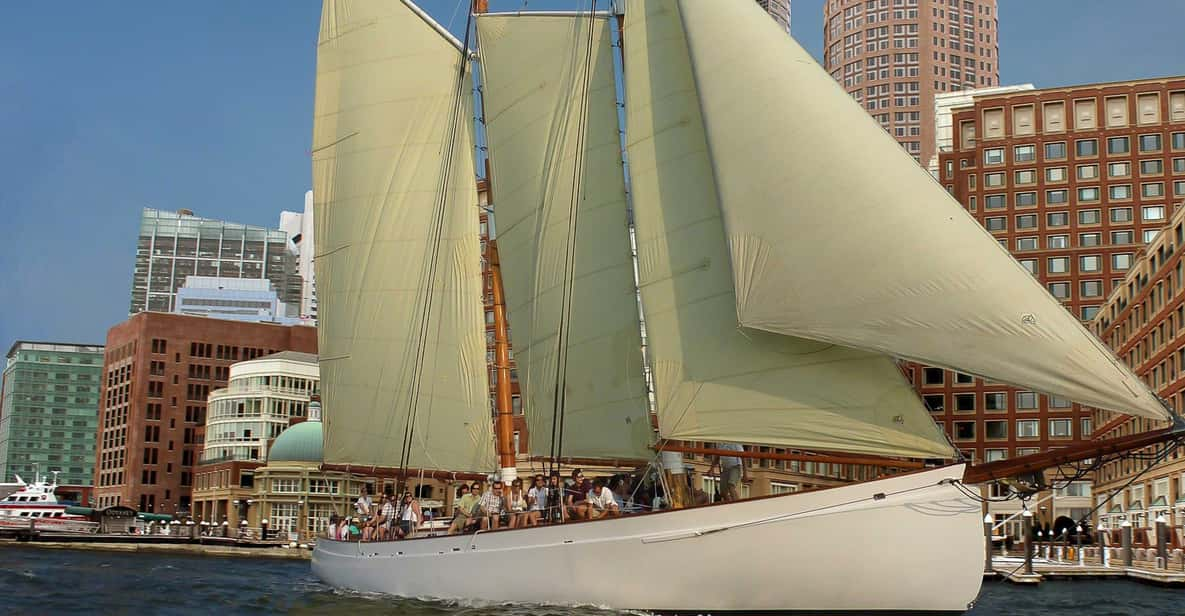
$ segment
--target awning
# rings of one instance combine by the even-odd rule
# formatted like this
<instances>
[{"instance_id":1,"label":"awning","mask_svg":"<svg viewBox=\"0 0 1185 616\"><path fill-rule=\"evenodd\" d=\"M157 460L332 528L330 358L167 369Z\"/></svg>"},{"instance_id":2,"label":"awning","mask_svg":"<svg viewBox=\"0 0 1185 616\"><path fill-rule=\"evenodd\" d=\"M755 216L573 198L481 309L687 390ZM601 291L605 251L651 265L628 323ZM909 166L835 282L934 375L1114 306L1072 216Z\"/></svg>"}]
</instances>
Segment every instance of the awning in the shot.
<instances>
[{"instance_id":1,"label":"awning","mask_svg":"<svg viewBox=\"0 0 1185 616\"><path fill-rule=\"evenodd\" d=\"M65 514L71 515L90 516L94 515L96 510L94 508L78 506L67 506L64 510Z\"/></svg>"},{"instance_id":2,"label":"awning","mask_svg":"<svg viewBox=\"0 0 1185 616\"><path fill-rule=\"evenodd\" d=\"M159 514L141 512L137 514L137 518L144 521L168 522L173 520L173 516L166 514Z\"/></svg>"}]
</instances>

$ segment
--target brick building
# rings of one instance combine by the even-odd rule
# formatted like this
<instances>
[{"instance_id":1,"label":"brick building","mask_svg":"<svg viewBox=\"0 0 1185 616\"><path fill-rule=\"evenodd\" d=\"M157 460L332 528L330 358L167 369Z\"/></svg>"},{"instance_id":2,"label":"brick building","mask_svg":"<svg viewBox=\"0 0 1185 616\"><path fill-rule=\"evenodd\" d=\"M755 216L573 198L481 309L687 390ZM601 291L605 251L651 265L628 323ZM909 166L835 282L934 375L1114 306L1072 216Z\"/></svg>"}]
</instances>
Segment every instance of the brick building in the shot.
<instances>
[{"instance_id":1,"label":"brick building","mask_svg":"<svg viewBox=\"0 0 1185 616\"><path fill-rule=\"evenodd\" d=\"M207 397L212 390L227 386L230 364L285 350L316 353L316 330L310 327L241 322L144 311L109 329L103 370L95 471L95 497L99 507L121 504L147 511L170 513L189 510L194 468L202 448Z\"/></svg>"},{"instance_id":2,"label":"brick building","mask_svg":"<svg viewBox=\"0 0 1185 616\"><path fill-rule=\"evenodd\" d=\"M1185 195L1185 77L1044 89L975 97L971 104L952 110L954 137L953 151L939 153L940 180L981 224L1069 309L1085 321L1095 317L1108 294L1123 283L1141 246L1154 238L1167 221L1171 203ZM1095 431L1091 412L1065 400L931 368L915 366L908 368L921 395L958 446L978 460L992 460L1082 441Z\"/></svg>"},{"instance_id":3,"label":"brick building","mask_svg":"<svg viewBox=\"0 0 1185 616\"><path fill-rule=\"evenodd\" d=\"M827 0L824 6L824 67L897 141L921 163L928 163L934 153L935 132L934 97L937 93L1000 85L997 0Z\"/></svg>"},{"instance_id":4,"label":"brick building","mask_svg":"<svg viewBox=\"0 0 1185 616\"><path fill-rule=\"evenodd\" d=\"M1185 243L1185 204L1178 200L1176 210L1162 232L1136 255L1134 265L1112 292L1089 326L1125 363L1178 412L1185 408L1185 266L1181 249ZM1096 504L1102 505L1102 521L1112 528L1127 520L1137 527L1148 526L1159 515L1170 517L1174 525L1185 524L1185 460L1178 448L1165 461L1134 481L1136 474L1144 470L1148 463L1137 460L1120 460L1107 463L1094 475ZM1097 430L1094 438L1112 438L1164 427L1162 422L1096 410L1094 414ZM1184 170L1177 181L1185 187ZM1145 454L1156 453L1151 447Z\"/></svg>"}]
</instances>

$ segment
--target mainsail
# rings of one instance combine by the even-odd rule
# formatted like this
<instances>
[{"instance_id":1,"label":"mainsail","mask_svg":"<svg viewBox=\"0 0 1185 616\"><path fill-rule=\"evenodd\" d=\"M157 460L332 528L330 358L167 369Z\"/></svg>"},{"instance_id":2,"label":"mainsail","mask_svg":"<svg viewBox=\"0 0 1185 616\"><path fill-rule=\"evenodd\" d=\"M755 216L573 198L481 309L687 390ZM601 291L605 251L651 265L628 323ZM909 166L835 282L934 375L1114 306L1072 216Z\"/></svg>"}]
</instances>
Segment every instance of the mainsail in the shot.
<instances>
[{"instance_id":1,"label":"mainsail","mask_svg":"<svg viewBox=\"0 0 1185 616\"><path fill-rule=\"evenodd\" d=\"M565 456L643 458L651 456L651 431L642 366L641 341L628 234L628 221L621 159L610 29L604 15L479 15L477 25L484 88L483 92L499 249L515 358L519 367L524 411L529 423L531 454L552 455L553 423L561 321L566 321L566 370L561 454ZM570 317L565 319L564 284L570 283ZM577 200L575 231L569 243L573 199ZM573 269L566 273L565 259L573 251Z\"/></svg>"},{"instance_id":2,"label":"mainsail","mask_svg":"<svg viewBox=\"0 0 1185 616\"><path fill-rule=\"evenodd\" d=\"M736 311L738 292L734 290L715 176L680 16L681 3L630 1L624 35L628 152L638 246L640 282L654 367L660 434L667 438L737 441L788 447L919 457L950 457L954 452L892 360L884 355L737 326ZM721 6L724 12L745 12L744 3L702 2ZM740 97L765 84L749 83L736 92ZM763 163L746 156L740 163L755 166Z\"/></svg>"},{"instance_id":3,"label":"mainsail","mask_svg":"<svg viewBox=\"0 0 1185 616\"><path fill-rule=\"evenodd\" d=\"M890 354L1064 397L1096 407L1156 418L1169 417L1160 401L992 238L798 45L751 3L678 1L691 62L691 77L704 121L710 168L703 171L715 179L731 254L737 320L744 327Z\"/></svg>"},{"instance_id":4,"label":"mainsail","mask_svg":"<svg viewBox=\"0 0 1185 616\"><path fill-rule=\"evenodd\" d=\"M476 192L472 159L472 93L462 54L427 18L401 1L325 0L319 37L313 144L313 180L319 254L316 258L320 318L319 339L325 419L324 456L327 463L483 471L494 467L486 370Z\"/></svg>"}]
</instances>

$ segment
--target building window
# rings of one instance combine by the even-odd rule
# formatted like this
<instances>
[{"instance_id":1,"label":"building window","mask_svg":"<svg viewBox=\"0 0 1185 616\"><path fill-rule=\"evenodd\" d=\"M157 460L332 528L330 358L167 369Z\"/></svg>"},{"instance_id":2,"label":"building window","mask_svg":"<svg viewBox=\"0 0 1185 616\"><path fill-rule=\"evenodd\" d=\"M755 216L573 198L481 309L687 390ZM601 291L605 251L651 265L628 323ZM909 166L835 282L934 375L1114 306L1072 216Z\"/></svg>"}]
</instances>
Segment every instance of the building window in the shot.
<instances>
[{"instance_id":1,"label":"building window","mask_svg":"<svg viewBox=\"0 0 1185 616\"><path fill-rule=\"evenodd\" d=\"M1045 160L1058 160L1066 158L1066 142L1054 142L1044 144L1045 156Z\"/></svg>"},{"instance_id":2,"label":"building window","mask_svg":"<svg viewBox=\"0 0 1185 616\"><path fill-rule=\"evenodd\" d=\"M1111 243L1115 245L1130 244L1134 243L1133 231L1129 230L1124 231L1115 231L1111 232Z\"/></svg>"},{"instance_id":3,"label":"building window","mask_svg":"<svg viewBox=\"0 0 1185 616\"><path fill-rule=\"evenodd\" d=\"M992 440L1008 439L1008 422L1005 420L992 420L990 421L985 421L985 439Z\"/></svg>"},{"instance_id":4,"label":"building window","mask_svg":"<svg viewBox=\"0 0 1185 616\"><path fill-rule=\"evenodd\" d=\"M1048 396L1048 404L1051 409L1067 409L1072 407L1072 402L1068 399L1063 397L1050 395L1052 396Z\"/></svg>"},{"instance_id":5,"label":"building window","mask_svg":"<svg viewBox=\"0 0 1185 616\"><path fill-rule=\"evenodd\" d=\"M1065 282L1056 282L1054 283L1049 283L1048 288L1050 292L1055 298L1062 299L1069 299L1069 283Z\"/></svg>"},{"instance_id":6,"label":"building window","mask_svg":"<svg viewBox=\"0 0 1185 616\"><path fill-rule=\"evenodd\" d=\"M1143 221L1159 221L1165 218L1165 206L1146 206L1142 208L1142 217Z\"/></svg>"},{"instance_id":7,"label":"building window","mask_svg":"<svg viewBox=\"0 0 1185 616\"><path fill-rule=\"evenodd\" d=\"M1098 178L1098 164L1089 164L1087 165L1078 165L1076 168L1076 177L1080 180L1088 180Z\"/></svg>"},{"instance_id":8,"label":"building window","mask_svg":"<svg viewBox=\"0 0 1185 616\"><path fill-rule=\"evenodd\" d=\"M954 394L955 410L957 412L974 412L976 409L975 400L976 396L972 393L965 394Z\"/></svg>"},{"instance_id":9,"label":"building window","mask_svg":"<svg viewBox=\"0 0 1185 616\"><path fill-rule=\"evenodd\" d=\"M1139 135L1139 151L1144 153L1155 152L1159 152L1162 147L1161 135L1158 134Z\"/></svg>"},{"instance_id":10,"label":"building window","mask_svg":"<svg viewBox=\"0 0 1185 616\"><path fill-rule=\"evenodd\" d=\"M1172 162L1172 169L1174 174L1178 174L1185 173L1185 158L1174 158Z\"/></svg>"},{"instance_id":11,"label":"building window","mask_svg":"<svg viewBox=\"0 0 1185 616\"><path fill-rule=\"evenodd\" d=\"M1067 438L1072 437L1072 420L1068 419L1049 419L1049 434L1051 438Z\"/></svg>"},{"instance_id":12,"label":"building window","mask_svg":"<svg viewBox=\"0 0 1185 616\"><path fill-rule=\"evenodd\" d=\"M1069 224L1068 222L1069 214L1063 211L1064 212L1053 212L1047 213L1047 226L1056 227L1065 226Z\"/></svg>"},{"instance_id":13,"label":"building window","mask_svg":"<svg viewBox=\"0 0 1185 616\"><path fill-rule=\"evenodd\" d=\"M1163 175L1163 161L1158 159L1154 159L1152 160L1148 160L1140 161L1140 174L1143 176L1158 175Z\"/></svg>"},{"instance_id":14,"label":"building window","mask_svg":"<svg viewBox=\"0 0 1185 616\"><path fill-rule=\"evenodd\" d=\"M1159 232L1159 229L1145 229L1142 233L1143 243L1151 243Z\"/></svg>"},{"instance_id":15,"label":"building window","mask_svg":"<svg viewBox=\"0 0 1185 616\"><path fill-rule=\"evenodd\" d=\"M923 383L926 385L943 385L945 382L945 370L939 368L927 367L923 369Z\"/></svg>"},{"instance_id":16,"label":"building window","mask_svg":"<svg viewBox=\"0 0 1185 616\"><path fill-rule=\"evenodd\" d=\"M1036 192L1020 192L1015 195L1016 207L1028 207L1037 205L1037 196Z\"/></svg>"},{"instance_id":17,"label":"building window","mask_svg":"<svg viewBox=\"0 0 1185 616\"><path fill-rule=\"evenodd\" d=\"M1031 410L1037 408L1037 394L1029 391L1016 392L1017 408L1021 410Z\"/></svg>"},{"instance_id":18,"label":"building window","mask_svg":"<svg viewBox=\"0 0 1185 616\"><path fill-rule=\"evenodd\" d=\"M1016 423L1016 436L1019 438L1039 438L1039 420L1018 420Z\"/></svg>"},{"instance_id":19,"label":"building window","mask_svg":"<svg viewBox=\"0 0 1185 616\"><path fill-rule=\"evenodd\" d=\"M1016 229L1028 229L1037 227L1037 217L1034 213L1029 215L1022 215L1016 216Z\"/></svg>"},{"instance_id":20,"label":"building window","mask_svg":"<svg viewBox=\"0 0 1185 616\"><path fill-rule=\"evenodd\" d=\"M1099 306L1084 306L1081 310L1081 318L1088 321L1094 319L1098 313L1100 308Z\"/></svg>"},{"instance_id":21,"label":"building window","mask_svg":"<svg viewBox=\"0 0 1185 616\"><path fill-rule=\"evenodd\" d=\"M991 448L993 449L986 449L984 458L985 462L992 462L1007 459L1007 449Z\"/></svg>"},{"instance_id":22,"label":"building window","mask_svg":"<svg viewBox=\"0 0 1185 616\"><path fill-rule=\"evenodd\" d=\"M984 173L984 186L988 188L994 188L1003 186L1005 182L1004 180L1005 174L1002 172L998 172L994 173Z\"/></svg>"},{"instance_id":23,"label":"building window","mask_svg":"<svg viewBox=\"0 0 1185 616\"><path fill-rule=\"evenodd\" d=\"M1034 250L1038 249L1038 238L1034 236L1030 237L1025 237L1017 238L1016 241L1017 250Z\"/></svg>"},{"instance_id":24,"label":"building window","mask_svg":"<svg viewBox=\"0 0 1185 616\"><path fill-rule=\"evenodd\" d=\"M985 403L985 410L990 411L1007 411L1007 394L1003 392L984 393Z\"/></svg>"},{"instance_id":25,"label":"building window","mask_svg":"<svg viewBox=\"0 0 1185 616\"><path fill-rule=\"evenodd\" d=\"M1037 275L1037 259L1022 259L1018 261L1030 274Z\"/></svg>"},{"instance_id":26,"label":"building window","mask_svg":"<svg viewBox=\"0 0 1185 616\"><path fill-rule=\"evenodd\" d=\"M272 493L296 493L300 492L300 479L284 479L276 478L272 480Z\"/></svg>"},{"instance_id":27,"label":"building window","mask_svg":"<svg viewBox=\"0 0 1185 616\"><path fill-rule=\"evenodd\" d=\"M1131 185L1114 185L1109 187L1109 195L1112 200L1127 200L1131 199Z\"/></svg>"},{"instance_id":28,"label":"building window","mask_svg":"<svg viewBox=\"0 0 1185 616\"><path fill-rule=\"evenodd\" d=\"M1084 247L1090 247L1099 246L1101 243L1101 234L1096 232L1094 233L1085 233L1079 234L1079 246Z\"/></svg>"},{"instance_id":29,"label":"building window","mask_svg":"<svg viewBox=\"0 0 1185 616\"><path fill-rule=\"evenodd\" d=\"M974 440L976 437L976 422L972 421L954 421L955 440Z\"/></svg>"},{"instance_id":30,"label":"building window","mask_svg":"<svg viewBox=\"0 0 1185 616\"><path fill-rule=\"evenodd\" d=\"M1118 137L1111 137L1107 139L1107 151L1109 155L1122 154L1130 153L1130 145L1129 138L1125 136L1120 136Z\"/></svg>"},{"instance_id":31,"label":"building window","mask_svg":"<svg viewBox=\"0 0 1185 616\"><path fill-rule=\"evenodd\" d=\"M1141 185L1143 198L1156 198L1164 196L1164 185L1160 182L1155 182L1153 183L1145 183Z\"/></svg>"},{"instance_id":32,"label":"building window","mask_svg":"<svg viewBox=\"0 0 1185 616\"><path fill-rule=\"evenodd\" d=\"M923 401L930 412L937 413L945 412L945 396L940 394L933 394L929 395L923 395Z\"/></svg>"},{"instance_id":33,"label":"building window","mask_svg":"<svg viewBox=\"0 0 1185 616\"><path fill-rule=\"evenodd\" d=\"M1047 247L1054 249L1062 249L1069 248L1069 235L1053 235L1047 236Z\"/></svg>"},{"instance_id":34,"label":"building window","mask_svg":"<svg viewBox=\"0 0 1185 616\"><path fill-rule=\"evenodd\" d=\"M1050 190L1046 191L1046 201L1048 205L1063 204L1068 201L1068 191L1064 189L1060 189L1058 190Z\"/></svg>"},{"instance_id":35,"label":"building window","mask_svg":"<svg viewBox=\"0 0 1185 616\"><path fill-rule=\"evenodd\" d=\"M1090 157L1097 156L1098 152L1097 139L1082 139L1075 142L1077 157Z\"/></svg>"},{"instance_id":36,"label":"building window","mask_svg":"<svg viewBox=\"0 0 1185 616\"><path fill-rule=\"evenodd\" d=\"M1078 201L1083 202L1093 202L1099 200L1099 187L1082 187L1077 190Z\"/></svg>"},{"instance_id":37,"label":"building window","mask_svg":"<svg viewBox=\"0 0 1185 616\"><path fill-rule=\"evenodd\" d=\"M959 372L955 372L955 384L964 385L974 384L975 379L972 375L966 374Z\"/></svg>"},{"instance_id":38,"label":"building window","mask_svg":"<svg viewBox=\"0 0 1185 616\"><path fill-rule=\"evenodd\" d=\"M1084 255L1079 257L1079 272L1096 272L1101 270L1101 257L1098 255Z\"/></svg>"},{"instance_id":39,"label":"building window","mask_svg":"<svg viewBox=\"0 0 1185 616\"><path fill-rule=\"evenodd\" d=\"M1003 148L988 148L983 150L984 162L985 165L989 165L1002 164L1004 161L1004 152Z\"/></svg>"},{"instance_id":40,"label":"building window","mask_svg":"<svg viewBox=\"0 0 1185 616\"><path fill-rule=\"evenodd\" d=\"M1173 186L1173 192L1174 196L1185 196L1185 181L1174 181Z\"/></svg>"},{"instance_id":41,"label":"building window","mask_svg":"<svg viewBox=\"0 0 1185 616\"><path fill-rule=\"evenodd\" d=\"M1088 280L1080 282L1081 297L1100 297L1102 294L1102 280Z\"/></svg>"},{"instance_id":42,"label":"building window","mask_svg":"<svg viewBox=\"0 0 1185 616\"><path fill-rule=\"evenodd\" d=\"M985 226L990 231L1001 231L1006 230L1006 217L990 217L985 219Z\"/></svg>"},{"instance_id":43,"label":"building window","mask_svg":"<svg viewBox=\"0 0 1185 616\"><path fill-rule=\"evenodd\" d=\"M1092 423L1092 419L1088 417L1085 417L1080 419L1081 427L1081 438L1089 438L1093 431Z\"/></svg>"},{"instance_id":44,"label":"building window","mask_svg":"<svg viewBox=\"0 0 1185 616\"><path fill-rule=\"evenodd\" d=\"M1032 169L1020 170L1014 173L1014 179L1016 184L1020 185L1031 184L1035 183L1037 178L1036 171Z\"/></svg>"},{"instance_id":45,"label":"building window","mask_svg":"<svg viewBox=\"0 0 1185 616\"><path fill-rule=\"evenodd\" d=\"M1025 162L1031 162L1035 160L1035 145L1021 145L1014 148L1014 161L1018 163Z\"/></svg>"},{"instance_id":46,"label":"building window","mask_svg":"<svg viewBox=\"0 0 1185 616\"><path fill-rule=\"evenodd\" d=\"M1048 274L1061 274L1068 273L1069 269L1069 257L1054 257L1047 260Z\"/></svg>"},{"instance_id":47,"label":"building window","mask_svg":"<svg viewBox=\"0 0 1185 616\"><path fill-rule=\"evenodd\" d=\"M985 209L997 209L1006 207L1006 196L1002 194L997 194L993 195L985 195Z\"/></svg>"},{"instance_id":48,"label":"building window","mask_svg":"<svg viewBox=\"0 0 1185 616\"><path fill-rule=\"evenodd\" d=\"M1132 208L1128 207L1121 207L1119 208L1111 208L1109 211L1111 222L1115 223L1130 222L1132 221Z\"/></svg>"},{"instance_id":49,"label":"building window","mask_svg":"<svg viewBox=\"0 0 1185 616\"><path fill-rule=\"evenodd\" d=\"M1066 167L1049 167L1045 169L1045 176L1046 182L1064 182L1066 179Z\"/></svg>"},{"instance_id":50,"label":"building window","mask_svg":"<svg viewBox=\"0 0 1185 616\"><path fill-rule=\"evenodd\" d=\"M1111 265L1112 269L1121 271L1130 269L1133 255L1130 253L1117 253L1112 255L1111 260Z\"/></svg>"}]
</instances>

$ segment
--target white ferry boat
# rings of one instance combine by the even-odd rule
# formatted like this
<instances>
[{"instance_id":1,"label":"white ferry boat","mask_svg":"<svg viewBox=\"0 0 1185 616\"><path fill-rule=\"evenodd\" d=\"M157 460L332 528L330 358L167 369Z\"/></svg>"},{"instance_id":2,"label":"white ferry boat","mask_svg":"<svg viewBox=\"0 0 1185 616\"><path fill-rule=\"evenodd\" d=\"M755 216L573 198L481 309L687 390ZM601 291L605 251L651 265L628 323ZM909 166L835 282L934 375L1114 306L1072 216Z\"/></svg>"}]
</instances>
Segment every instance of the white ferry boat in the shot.
<instances>
[{"instance_id":1,"label":"white ferry boat","mask_svg":"<svg viewBox=\"0 0 1185 616\"><path fill-rule=\"evenodd\" d=\"M26 483L17 475L18 490L0 499L0 529L16 528L63 532L94 532L98 525L85 516L68 512L69 505L59 503L54 492L57 486L55 471L52 483L38 474L32 483Z\"/></svg>"}]
</instances>

